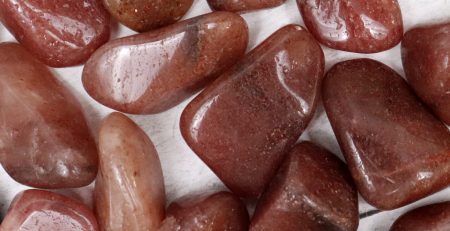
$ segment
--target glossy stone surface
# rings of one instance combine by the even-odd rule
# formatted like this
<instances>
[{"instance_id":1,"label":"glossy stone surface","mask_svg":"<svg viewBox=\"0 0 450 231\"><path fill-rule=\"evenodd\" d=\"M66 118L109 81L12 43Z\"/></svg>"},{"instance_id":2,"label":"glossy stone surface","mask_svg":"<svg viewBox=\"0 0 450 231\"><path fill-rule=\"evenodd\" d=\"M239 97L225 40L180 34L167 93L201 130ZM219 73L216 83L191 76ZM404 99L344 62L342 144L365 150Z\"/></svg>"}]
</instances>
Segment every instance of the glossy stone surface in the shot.
<instances>
[{"instance_id":1,"label":"glossy stone surface","mask_svg":"<svg viewBox=\"0 0 450 231\"><path fill-rule=\"evenodd\" d=\"M403 33L403 24L401 11L397 0L336 0L328 1L306 0L297 0L298 5L305 23L308 29L315 37L318 41L331 48L341 50L360 53L373 53L383 51L392 48L401 41Z\"/></svg>"},{"instance_id":2,"label":"glossy stone surface","mask_svg":"<svg viewBox=\"0 0 450 231\"><path fill-rule=\"evenodd\" d=\"M126 231L156 230L164 218L165 208L165 193L163 176L158 155L151 141L143 131L132 121L125 116L119 113L112 113L104 120L100 129L99 138L99 155L100 165L95 187L95 206L97 216L101 230L117 231L128 230Z\"/></svg>"},{"instance_id":3,"label":"glossy stone surface","mask_svg":"<svg viewBox=\"0 0 450 231\"><path fill-rule=\"evenodd\" d=\"M96 145L85 120L80 105L70 91L61 84L44 65L31 56L25 49L18 44L12 43L2 43L0 47L0 119L1 123L0 136L0 161L10 176L20 183L33 187L50 188L58 188L79 187L87 185L93 181L97 173L97 154Z\"/></svg>"},{"instance_id":4,"label":"glossy stone surface","mask_svg":"<svg viewBox=\"0 0 450 231\"><path fill-rule=\"evenodd\" d=\"M406 33L402 45L402 58L406 76L408 81L417 94L434 112L442 120L450 125L450 66L448 62L450 55L450 23L443 24L417 28L411 30Z\"/></svg>"},{"instance_id":5,"label":"glossy stone surface","mask_svg":"<svg viewBox=\"0 0 450 231\"><path fill-rule=\"evenodd\" d=\"M51 192L40 190L26 190L17 195L13 201L0 227L0 231L17 231L66 230L99 231L95 217L91 210L82 203L70 198Z\"/></svg>"},{"instance_id":6,"label":"glossy stone surface","mask_svg":"<svg viewBox=\"0 0 450 231\"><path fill-rule=\"evenodd\" d=\"M40 0L2 0L0 3L0 20L23 46L27 48L36 57L49 66L58 67L63 67L76 65L84 63L96 49L107 41L110 35L110 26L109 15L98 0L48 0L44 1Z\"/></svg>"},{"instance_id":7,"label":"glossy stone surface","mask_svg":"<svg viewBox=\"0 0 450 231\"><path fill-rule=\"evenodd\" d=\"M182 114L180 125L182 134L187 143L193 150L220 178L233 192L242 197L255 197L259 195L274 175L285 154L295 143L311 119L316 107L317 100L319 95L318 91L322 78L324 66L324 58L322 50L318 44L308 32L299 26L289 25L277 31L208 87L186 107Z\"/></svg>"},{"instance_id":8,"label":"glossy stone surface","mask_svg":"<svg viewBox=\"0 0 450 231\"><path fill-rule=\"evenodd\" d=\"M206 195L186 196L171 203L167 210L167 216L159 230L162 231L186 230L205 231L221 231L225 230L242 231L247 231L249 223L249 216L246 208L239 198L228 192L219 192L214 194Z\"/></svg>"},{"instance_id":9,"label":"glossy stone surface","mask_svg":"<svg viewBox=\"0 0 450 231\"><path fill-rule=\"evenodd\" d=\"M98 50L86 64L83 73L83 84L88 93L99 102L114 109L128 113L137 114L146 114L157 113L171 108L190 96L233 64L244 55L248 41L248 30L245 21L238 15L226 12L216 12L184 21L161 29L112 41Z\"/></svg>"},{"instance_id":10,"label":"glossy stone surface","mask_svg":"<svg viewBox=\"0 0 450 231\"><path fill-rule=\"evenodd\" d=\"M430 112L417 98L404 80L394 71L385 65L376 61L367 59L360 59L342 62L336 65L331 69L324 80L323 97L325 108L338 141L346 159L359 192L369 203L380 209L394 209L415 201L446 187L450 182L450 139L449 132L443 123L433 116Z\"/></svg>"},{"instance_id":11,"label":"glossy stone surface","mask_svg":"<svg viewBox=\"0 0 450 231\"><path fill-rule=\"evenodd\" d=\"M181 19L190 8L194 0L103 0L103 4L113 17L126 26L136 31L141 32L147 31L171 24Z\"/></svg>"},{"instance_id":12,"label":"glossy stone surface","mask_svg":"<svg viewBox=\"0 0 450 231\"><path fill-rule=\"evenodd\" d=\"M256 210L251 223L250 231L271 230L287 231L296 230L320 231L325 230L347 231L357 230L359 220L357 192L346 165L331 153L309 142L301 142L289 153L269 187L258 203Z\"/></svg>"},{"instance_id":13,"label":"glossy stone surface","mask_svg":"<svg viewBox=\"0 0 450 231\"><path fill-rule=\"evenodd\" d=\"M274 7L278 6L284 3L287 0L207 0L208 3L212 10L219 11L242 12Z\"/></svg>"},{"instance_id":14,"label":"glossy stone surface","mask_svg":"<svg viewBox=\"0 0 450 231\"><path fill-rule=\"evenodd\" d=\"M446 202L442 203L429 205L422 207L417 208L403 215L397 219L389 231L425 231L423 230L432 231L446 231L450 230L450 202Z\"/></svg>"}]
</instances>

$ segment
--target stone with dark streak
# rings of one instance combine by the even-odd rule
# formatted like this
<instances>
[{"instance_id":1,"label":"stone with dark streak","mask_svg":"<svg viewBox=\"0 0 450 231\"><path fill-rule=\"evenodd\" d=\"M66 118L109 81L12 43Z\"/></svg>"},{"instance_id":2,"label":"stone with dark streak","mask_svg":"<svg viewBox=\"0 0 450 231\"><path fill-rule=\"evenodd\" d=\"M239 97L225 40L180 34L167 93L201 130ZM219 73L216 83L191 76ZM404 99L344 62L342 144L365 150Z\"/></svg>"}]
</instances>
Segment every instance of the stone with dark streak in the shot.
<instances>
[{"instance_id":1,"label":"stone with dark streak","mask_svg":"<svg viewBox=\"0 0 450 231\"><path fill-rule=\"evenodd\" d=\"M208 3L211 8L212 9L218 11L244 12L262 9L274 7L278 6L284 3L287 0L207 0Z\"/></svg>"}]
</instances>

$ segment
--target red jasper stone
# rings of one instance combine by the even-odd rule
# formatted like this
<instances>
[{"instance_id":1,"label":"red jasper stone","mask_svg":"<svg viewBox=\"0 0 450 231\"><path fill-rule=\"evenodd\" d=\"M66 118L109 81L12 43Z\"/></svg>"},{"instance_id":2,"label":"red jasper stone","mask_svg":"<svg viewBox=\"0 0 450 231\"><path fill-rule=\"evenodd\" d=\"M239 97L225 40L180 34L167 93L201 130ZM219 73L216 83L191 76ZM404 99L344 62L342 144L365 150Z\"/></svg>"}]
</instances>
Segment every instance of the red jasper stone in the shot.
<instances>
[{"instance_id":1,"label":"red jasper stone","mask_svg":"<svg viewBox=\"0 0 450 231\"><path fill-rule=\"evenodd\" d=\"M335 0L331 1L305 0L297 0L298 5L304 20L305 24L309 30L319 42L331 48L346 51L362 53L373 53L383 51L392 48L401 41L403 33L403 24L401 11L397 0Z\"/></svg>"},{"instance_id":2,"label":"red jasper stone","mask_svg":"<svg viewBox=\"0 0 450 231\"><path fill-rule=\"evenodd\" d=\"M99 230L97 224L95 217L88 207L81 203L73 199L54 193L41 190L26 190L15 197L1 225L0 231L20 231L63 230L67 231L72 230L95 231Z\"/></svg>"},{"instance_id":3,"label":"red jasper stone","mask_svg":"<svg viewBox=\"0 0 450 231\"><path fill-rule=\"evenodd\" d=\"M0 2L0 20L23 46L36 57L49 66L58 67L63 67L76 65L84 63L96 49L107 41L110 35L110 25L109 16L106 11L98 0L17 0L4 0Z\"/></svg>"},{"instance_id":4,"label":"red jasper stone","mask_svg":"<svg viewBox=\"0 0 450 231\"><path fill-rule=\"evenodd\" d=\"M450 136L446 126L435 117L429 111L417 98L402 77L385 65L376 61L367 59L358 59L343 62L336 65L331 69L324 80L323 97L325 108L336 136L360 193L369 203L380 209L394 209L415 201L442 189L450 184Z\"/></svg>"},{"instance_id":5,"label":"red jasper stone","mask_svg":"<svg viewBox=\"0 0 450 231\"><path fill-rule=\"evenodd\" d=\"M258 203L256 210L251 223L250 231L265 230L271 230L288 231L297 230L320 231L325 230L356 231L359 221L357 192L346 165L331 153L309 142L302 142L295 147L285 159L276 176Z\"/></svg>"},{"instance_id":6,"label":"red jasper stone","mask_svg":"<svg viewBox=\"0 0 450 231\"><path fill-rule=\"evenodd\" d=\"M226 230L241 231L247 231L249 223L249 216L246 208L239 198L228 192L220 192L210 195L188 196L181 198L176 201L171 203L167 210L167 215L159 231L189 230L202 231L222 231Z\"/></svg>"},{"instance_id":7,"label":"red jasper stone","mask_svg":"<svg viewBox=\"0 0 450 231\"><path fill-rule=\"evenodd\" d=\"M88 127L79 103L69 90L62 85L43 64L35 59L20 45L13 43L2 43L0 47L0 119L1 123L0 136L0 161L8 174L18 182L29 186L43 188L65 188L86 186L96 178L98 161L96 145Z\"/></svg>"},{"instance_id":8,"label":"red jasper stone","mask_svg":"<svg viewBox=\"0 0 450 231\"><path fill-rule=\"evenodd\" d=\"M255 197L259 195L275 174L284 156L293 146L310 121L315 110L324 68L324 57L320 46L308 32L299 26L289 25L277 31L213 83L190 103L182 113L180 125L182 134L187 143L193 150L221 179L233 192L242 197Z\"/></svg>"},{"instance_id":9,"label":"red jasper stone","mask_svg":"<svg viewBox=\"0 0 450 231\"><path fill-rule=\"evenodd\" d=\"M262 9L267 8L275 7L280 5L284 3L286 0L208 0L208 3L211 8L212 9L218 11L244 12L249 11Z\"/></svg>"},{"instance_id":10,"label":"red jasper stone","mask_svg":"<svg viewBox=\"0 0 450 231\"><path fill-rule=\"evenodd\" d=\"M244 19L235 14L227 12L216 12L194 18L157 30L112 41L100 48L85 65L83 73L83 84L88 93L95 99L104 105L123 112L135 114L150 114L164 111L176 105L193 94L215 78L244 55L248 41L248 29Z\"/></svg>"},{"instance_id":11,"label":"red jasper stone","mask_svg":"<svg viewBox=\"0 0 450 231\"><path fill-rule=\"evenodd\" d=\"M445 203L434 204L422 207L417 208L403 215L397 219L389 231L425 231L423 230L432 231L443 231L450 230L450 202L443 202Z\"/></svg>"},{"instance_id":12,"label":"red jasper stone","mask_svg":"<svg viewBox=\"0 0 450 231\"><path fill-rule=\"evenodd\" d=\"M435 113L442 120L450 125L450 67L449 63L450 55L450 23L432 26L415 28L407 32L402 43L402 55L403 63L407 79L412 87L419 96Z\"/></svg>"}]
</instances>

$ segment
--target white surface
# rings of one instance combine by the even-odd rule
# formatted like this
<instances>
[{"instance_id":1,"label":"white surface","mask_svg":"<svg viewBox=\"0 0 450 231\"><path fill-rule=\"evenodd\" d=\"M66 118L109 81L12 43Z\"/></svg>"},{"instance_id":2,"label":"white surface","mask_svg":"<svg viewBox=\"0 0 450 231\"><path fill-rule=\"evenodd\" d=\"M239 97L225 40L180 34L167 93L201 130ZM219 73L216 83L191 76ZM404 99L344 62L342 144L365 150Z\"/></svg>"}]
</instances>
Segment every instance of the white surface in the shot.
<instances>
[{"instance_id":1,"label":"white surface","mask_svg":"<svg viewBox=\"0 0 450 231\"><path fill-rule=\"evenodd\" d=\"M153 141L159 153L165 177L166 190L168 202L187 193L202 191L223 189L224 185L220 181L196 155L191 151L182 138L179 129L179 115L190 99L185 102L166 112L157 115L145 116L131 116L147 133ZM287 0L286 4L273 9L263 10L242 15L247 21L250 31L250 40L249 49L254 47L283 25L294 23L304 25L294 0ZM427 24L442 21L450 21L450 0L399 0L403 15L405 31L419 24ZM53 69L55 74L68 86L72 89L83 105L92 127L96 131L102 118L112 111L91 99L84 90L81 83L82 66L70 68ZM383 212L361 220L359 230L363 231L382 230L388 230L393 221L401 214L411 209L421 205L450 200L450 188L408 206L393 211ZM403 75L400 54L400 46L396 47L388 51L375 54L364 55L333 50L324 47L327 71L334 63L353 58L367 57L382 61ZM322 108L319 108L315 118L301 139L307 139L312 140L334 152L342 157L327 118ZM0 167L0 191L1 211L3 215L15 194L26 188L15 182ZM90 205L92 201L91 192L92 186L83 189L63 190L59 192L82 198ZM194 0L194 4L185 18L189 18L211 11L204 0ZM119 25L113 34L113 38L129 35L135 33ZM15 40L0 24L0 42ZM374 209L360 198L360 211L364 212Z\"/></svg>"}]
</instances>

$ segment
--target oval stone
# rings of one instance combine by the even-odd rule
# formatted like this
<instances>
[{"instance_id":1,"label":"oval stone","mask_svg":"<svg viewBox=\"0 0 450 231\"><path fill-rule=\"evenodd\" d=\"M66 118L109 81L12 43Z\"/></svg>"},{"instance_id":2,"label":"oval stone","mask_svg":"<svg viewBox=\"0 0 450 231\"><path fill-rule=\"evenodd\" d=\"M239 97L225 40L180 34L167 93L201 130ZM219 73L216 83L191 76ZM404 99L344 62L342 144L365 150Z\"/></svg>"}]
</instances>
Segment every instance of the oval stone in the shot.
<instances>
[{"instance_id":1,"label":"oval stone","mask_svg":"<svg viewBox=\"0 0 450 231\"><path fill-rule=\"evenodd\" d=\"M0 20L6 27L23 46L36 57L44 63L50 66L57 67L63 67L76 65L84 63L97 48L109 40L110 33L110 26L109 15L98 0L48 0L44 1L40 0L2 0L0 3Z\"/></svg>"},{"instance_id":2,"label":"oval stone","mask_svg":"<svg viewBox=\"0 0 450 231\"><path fill-rule=\"evenodd\" d=\"M79 103L69 90L62 85L43 64L35 59L20 45L13 43L2 43L0 47L0 121L3 121L0 131L0 161L8 174L18 182L29 186L43 188L64 188L79 187L87 185L93 181L97 173L97 151L95 142L88 127Z\"/></svg>"},{"instance_id":3,"label":"oval stone","mask_svg":"<svg viewBox=\"0 0 450 231\"><path fill-rule=\"evenodd\" d=\"M358 198L356 189L346 165L331 153L309 142L301 142L287 156L270 185L259 201L251 223L250 231L267 230L289 231L296 230L321 231L325 230L356 231L359 223L358 204Z\"/></svg>"},{"instance_id":4,"label":"oval stone","mask_svg":"<svg viewBox=\"0 0 450 231\"><path fill-rule=\"evenodd\" d=\"M99 160L100 164L94 192L96 213L101 230L118 231L127 230L125 231L157 230L165 216L165 193L163 175L159 159L156 150L151 141L143 131L132 121L125 116L119 113L111 113L103 122L100 129L99 138Z\"/></svg>"},{"instance_id":5,"label":"oval stone","mask_svg":"<svg viewBox=\"0 0 450 231\"><path fill-rule=\"evenodd\" d=\"M341 50L360 53L372 53L379 52L390 49L396 45L401 41L403 33L403 24L401 11L397 0L330 0L326 1L308 0L297 0L304 22L308 29L319 42L331 48Z\"/></svg>"},{"instance_id":6,"label":"oval stone","mask_svg":"<svg viewBox=\"0 0 450 231\"><path fill-rule=\"evenodd\" d=\"M207 0L209 5L210 6L212 10L219 11L241 12L245 12L255 10L274 7L278 6L284 3L287 0Z\"/></svg>"},{"instance_id":7,"label":"oval stone","mask_svg":"<svg viewBox=\"0 0 450 231\"><path fill-rule=\"evenodd\" d=\"M241 231L248 231L249 216L246 208L239 198L228 192L219 192L209 195L185 196L171 203L167 210L167 215L159 231L189 230L202 231L222 231L226 230Z\"/></svg>"},{"instance_id":8,"label":"oval stone","mask_svg":"<svg viewBox=\"0 0 450 231\"><path fill-rule=\"evenodd\" d=\"M317 100L319 96L318 92L324 69L324 55L319 45L309 33L299 26L289 25L277 31L213 83L209 86L186 107L182 114L180 123L182 135L191 148L218 176L233 192L242 197L257 197L263 190L275 173L284 156L293 146L310 121L315 111Z\"/></svg>"},{"instance_id":9,"label":"oval stone","mask_svg":"<svg viewBox=\"0 0 450 231\"><path fill-rule=\"evenodd\" d=\"M95 231L99 230L97 224L96 218L90 209L82 203L70 198L51 192L40 190L27 190L17 195L13 201L1 225L0 231L29 231L52 230L70 230Z\"/></svg>"},{"instance_id":10,"label":"oval stone","mask_svg":"<svg viewBox=\"0 0 450 231\"><path fill-rule=\"evenodd\" d=\"M450 202L446 202L442 203L434 204L417 208L413 210L408 212L397 219L389 231L422 231L426 230L431 231L443 231L450 230Z\"/></svg>"},{"instance_id":11,"label":"oval stone","mask_svg":"<svg viewBox=\"0 0 450 231\"><path fill-rule=\"evenodd\" d=\"M245 21L238 15L226 12L216 12L184 21L161 29L112 41L100 48L85 65L83 73L83 84L88 93L95 99L104 105L123 112L135 114L150 114L164 111L176 105L193 94L233 64L244 55L248 41L248 30Z\"/></svg>"},{"instance_id":12,"label":"oval stone","mask_svg":"<svg viewBox=\"0 0 450 231\"><path fill-rule=\"evenodd\" d=\"M129 0L125 1L121 0L103 0L103 4L113 17L126 26L138 32L144 32L171 24L182 18L190 8L194 0Z\"/></svg>"},{"instance_id":13,"label":"oval stone","mask_svg":"<svg viewBox=\"0 0 450 231\"><path fill-rule=\"evenodd\" d=\"M422 198L440 190L450 184L450 136L446 126L435 117L429 111L417 98L402 77L385 65L376 61L367 59L358 59L340 63L331 68L324 81L323 98L326 111L336 136L350 169L359 191L366 201L378 208L385 210L397 208Z\"/></svg>"},{"instance_id":14,"label":"oval stone","mask_svg":"<svg viewBox=\"0 0 450 231\"><path fill-rule=\"evenodd\" d=\"M449 63L450 55L450 23L416 28L411 30L406 33L402 43L402 56L406 77L412 87L419 96L434 112L437 116L441 118L445 123L450 124L450 67Z\"/></svg>"}]
</instances>

